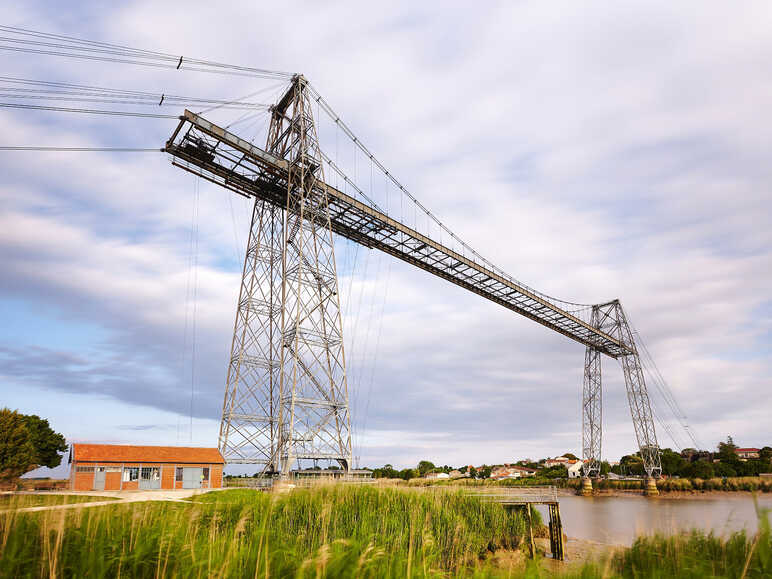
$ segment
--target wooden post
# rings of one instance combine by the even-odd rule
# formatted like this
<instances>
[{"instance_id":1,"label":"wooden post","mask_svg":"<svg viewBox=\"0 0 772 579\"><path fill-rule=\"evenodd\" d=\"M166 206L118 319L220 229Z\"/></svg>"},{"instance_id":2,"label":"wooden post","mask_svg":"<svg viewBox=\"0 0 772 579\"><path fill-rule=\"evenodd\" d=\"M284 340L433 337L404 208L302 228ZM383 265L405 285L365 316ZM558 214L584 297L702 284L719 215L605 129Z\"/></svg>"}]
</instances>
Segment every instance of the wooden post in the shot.
<instances>
[{"instance_id":1,"label":"wooden post","mask_svg":"<svg viewBox=\"0 0 772 579\"><path fill-rule=\"evenodd\" d=\"M551 503L549 506L549 513L550 519L549 523L551 548L553 559L564 561L564 545L562 529L562 525L558 503Z\"/></svg>"},{"instance_id":2,"label":"wooden post","mask_svg":"<svg viewBox=\"0 0 772 579\"><path fill-rule=\"evenodd\" d=\"M532 528L532 520L531 507L529 503L526 503L525 506L526 517L528 530L528 536L530 557L533 559L535 555L535 548L533 535Z\"/></svg>"}]
</instances>

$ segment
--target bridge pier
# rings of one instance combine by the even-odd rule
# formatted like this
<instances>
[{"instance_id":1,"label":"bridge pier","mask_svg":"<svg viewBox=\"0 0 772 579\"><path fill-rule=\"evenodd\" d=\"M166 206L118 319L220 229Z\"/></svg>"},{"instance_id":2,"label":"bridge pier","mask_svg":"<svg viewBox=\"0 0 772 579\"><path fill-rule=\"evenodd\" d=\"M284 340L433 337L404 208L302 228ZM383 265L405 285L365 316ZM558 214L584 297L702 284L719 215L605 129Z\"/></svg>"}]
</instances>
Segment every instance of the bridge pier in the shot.
<instances>
[{"instance_id":1,"label":"bridge pier","mask_svg":"<svg viewBox=\"0 0 772 579\"><path fill-rule=\"evenodd\" d=\"M578 494L582 496L593 496L593 489L592 480L588 477L582 477L582 483Z\"/></svg>"},{"instance_id":2,"label":"bridge pier","mask_svg":"<svg viewBox=\"0 0 772 579\"><path fill-rule=\"evenodd\" d=\"M658 496L659 492L656 485L656 479L652 477L647 477L644 488L644 496Z\"/></svg>"}]
</instances>

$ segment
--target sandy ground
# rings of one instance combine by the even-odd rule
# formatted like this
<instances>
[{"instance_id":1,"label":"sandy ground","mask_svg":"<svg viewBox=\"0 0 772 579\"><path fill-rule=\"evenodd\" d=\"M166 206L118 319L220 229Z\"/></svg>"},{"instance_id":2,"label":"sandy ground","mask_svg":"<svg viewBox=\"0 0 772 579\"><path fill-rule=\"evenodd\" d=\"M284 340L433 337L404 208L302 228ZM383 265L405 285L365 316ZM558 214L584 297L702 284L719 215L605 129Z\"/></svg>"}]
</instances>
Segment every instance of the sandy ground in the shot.
<instances>
[{"instance_id":1,"label":"sandy ground","mask_svg":"<svg viewBox=\"0 0 772 579\"><path fill-rule=\"evenodd\" d=\"M534 540L537 551L541 557L539 565L543 570L564 572L574 567L579 567L586 562L594 560L600 561L607 555L618 549L625 549L620 545L613 545L568 537L565 544L565 561L558 561L551 558L549 540L544 538L535 538ZM499 568L511 571L522 571L528 563L529 558L525 550L501 550L492 555L492 559Z\"/></svg>"},{"instance_id":2,"label":"sandy ground","mask_svg":"<svg viewBox=\"0 0 772 579\"><path fill-rule=\"evenodd\" d=\"M182 502L193 496L210 492L216 492L223 489L184 489L180 490L148 490L126 491L49 491L37 493L33 492L20 492L15 494L24 495L78 495L110 498L112 500L75 503L60 505L36 506L17 509L18 512L30 512L79 508L112 505L123 503L151 501L165 501Z\"/></svg>"}]
</instances>

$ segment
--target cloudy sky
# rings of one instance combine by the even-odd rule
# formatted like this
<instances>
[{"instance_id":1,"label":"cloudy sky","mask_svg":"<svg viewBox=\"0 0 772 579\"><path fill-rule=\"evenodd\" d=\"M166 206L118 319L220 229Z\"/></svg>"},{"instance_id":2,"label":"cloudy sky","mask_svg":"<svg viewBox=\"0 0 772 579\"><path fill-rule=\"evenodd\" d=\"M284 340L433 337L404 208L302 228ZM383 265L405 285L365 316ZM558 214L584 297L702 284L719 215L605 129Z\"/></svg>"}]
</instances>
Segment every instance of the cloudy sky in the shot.
<instances>
[{"instance_id":1,"label":"cloudy sky","mask_svg":"<svg viewBox=\"0 0 772 579\"><path fill-rule=\"evenodd\" d=\"M589 304L620 298L705 448L728 436L746 447L771 443L772 223L772 115L772 11L765 2L728 5L720 3L489 3L470 13L468 3L394 3L376 9L362 2L294 3L260 8L253 3L146 2L72 4L66 12L35 1L5 9L3 24L223 62L305 74L365 142L419 199L482 254L519 279L553 296ZM249 222L249 202L174 168L164 154L0 152L0 403L50 420L69 440L215 445L242 260ZM472 294L381 254L339 243L339 264L355 430L355 451L362 465L412 465L424 457L446 464L487 463L581 451L582 346ZM232 98L263 90L254 100L269 99L281 89L270 81L83 61L0 50L3 76L164 93ZM62 113L0 109L0 146L25 145L161 147L176 123L166 119L118 119ZM604 456L613 459L634 449L635 442L619 364L604 362ZM662 447L688 442L683 430L674 429L675 442L660 428ZM326 143L344 157L346 148L329 134ZM239 127L247 139L259 134L258 125ZM369 181L370 166L359 164L359 180ZM668 409L655 390L663 420Z\"/></svg>"}]
</instances>

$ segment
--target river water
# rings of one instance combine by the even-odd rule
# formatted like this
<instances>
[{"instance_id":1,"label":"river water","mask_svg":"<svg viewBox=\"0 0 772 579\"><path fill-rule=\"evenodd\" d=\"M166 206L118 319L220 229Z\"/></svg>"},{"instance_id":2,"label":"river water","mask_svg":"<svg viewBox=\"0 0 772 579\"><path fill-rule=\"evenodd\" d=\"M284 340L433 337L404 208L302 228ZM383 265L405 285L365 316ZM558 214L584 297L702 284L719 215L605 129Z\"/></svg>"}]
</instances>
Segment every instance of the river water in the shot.
<instances>
[{"instance_id":1,"label":"river water","mask_svg":"<svg viewBox=\"0 0 772 579\"><path fill-rule=\"evenodd\" d=\"M699 529L713 532L718 535L727 535L742 528L753 534L759 525L752 497L747 493L700 495L696 498L648 498L641 495L583 497L572 495L559 495L560 508L564 531L569 537L611 544L630 545L637 535L659 532L668 534L684 530ZM758 495L759 507L772 509L772 495ZM545 508L541 510L544 523L548 521Z\"/></svg>"}]
</instances>

